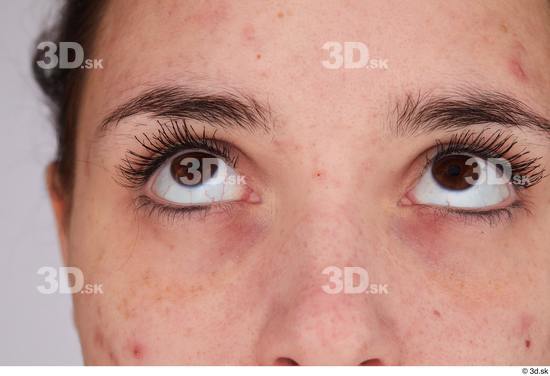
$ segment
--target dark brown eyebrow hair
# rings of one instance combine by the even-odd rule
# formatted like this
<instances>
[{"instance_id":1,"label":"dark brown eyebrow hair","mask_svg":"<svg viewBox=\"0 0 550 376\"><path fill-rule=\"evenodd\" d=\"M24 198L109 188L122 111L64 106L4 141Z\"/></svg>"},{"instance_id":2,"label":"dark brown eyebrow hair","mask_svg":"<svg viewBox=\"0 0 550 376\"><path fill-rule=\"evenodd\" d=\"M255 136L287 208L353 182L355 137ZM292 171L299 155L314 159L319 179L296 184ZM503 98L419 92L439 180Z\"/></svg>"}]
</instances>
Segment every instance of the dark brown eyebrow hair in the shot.
<instances>
[{"instance_id":1,"label":"dark brown eyebrow hair","mask_svg":"<svg viewBox=\"0 0 550 376\"><path fill-rule=\"evenodd\" d=\"M408 93L403 100L397 102L390 115L390 125L392 132L398 136L413 136L435 131L456 131L472 125L495 124L509 128L519 128L538 132L550 138L550 121L537 113L524 103L509 95L499 92L482 90L470 87L463 87L445 95L437 95L420 91L416 95Z\"/></svg>"},{"instance_id":2,"label":"dark brown eyebrow hair","mask_svg":"<svg viewBox=\"0 0 550 376\"><path fill-rule=\"evenodd\" d=\"M100 124L99 131L103 132L115 126L122 120L128 117L139 114L148 114L154 117L168 119L188 119L206 122L214 126L225 128L237 127L251 132L256 131L269 131L271 126L271 112L268 105L259 102L251 96L243 94L235 90L227 89L212 92L180 86L159 86L147 90L141 93L120 105L110 112Z\"/></svg>"}]
</instances>

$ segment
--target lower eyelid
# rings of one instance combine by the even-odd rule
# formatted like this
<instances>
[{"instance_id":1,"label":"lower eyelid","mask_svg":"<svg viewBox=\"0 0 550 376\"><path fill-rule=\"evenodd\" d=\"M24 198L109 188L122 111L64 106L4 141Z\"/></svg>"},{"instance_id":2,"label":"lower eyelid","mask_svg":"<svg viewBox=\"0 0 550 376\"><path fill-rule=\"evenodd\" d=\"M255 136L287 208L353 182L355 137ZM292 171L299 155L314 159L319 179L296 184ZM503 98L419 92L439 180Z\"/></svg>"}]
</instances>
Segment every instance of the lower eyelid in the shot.
<instances>
[{"instance_id":1,"label":"lower eyelid","mask_svg":"<svg viewBox=\"0 0 550 376\"><path fill-rule=\"evenodd\" d=\"M208 205L201 205L182 207L171 206L156 202L147 196L141 194L135 201L135 209L137 213L144 215L150 218L163 222L171 223L178 220L188 219L193 220L205 220L207 216L221 214L226 215L230 215L234 202L225 202Z\"/></svg>"},{"instance_id":2,"label":"lower eyelid","mask_svg":"<svg viewBox=\"0 0 550 376\"><path fill-rule=\"evenodd\" d=\"M440 220L450 221L460 225L473 226L477 226L481 224L492 226L512 221L516 210L522 207L511 207L496 209L488 211L473 211L442 207L434 207L423 205L417 205L416 209L422 216L431 215Z\"/></svg>"}]
</instances>

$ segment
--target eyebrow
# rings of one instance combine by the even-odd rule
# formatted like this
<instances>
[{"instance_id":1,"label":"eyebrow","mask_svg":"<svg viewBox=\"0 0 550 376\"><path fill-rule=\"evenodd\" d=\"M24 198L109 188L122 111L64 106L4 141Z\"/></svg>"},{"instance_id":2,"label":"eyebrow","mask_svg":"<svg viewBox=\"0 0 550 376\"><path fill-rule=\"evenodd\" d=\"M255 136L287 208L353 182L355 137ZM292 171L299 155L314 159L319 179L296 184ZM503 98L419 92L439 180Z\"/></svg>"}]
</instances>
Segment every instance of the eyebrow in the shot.
<instances>
[{"instance_id":1,"label":"eyebrow","mask_svg":"<svg viewBox=\"0 0 550 376\"><path fill-rule=\"evenodd\" d=\"M249 95L230 89L213 92L181 86L158 86L142 92L118 106L107 115L100 124L99 131L104 132L118 125L121 120L139 114L148 114L154 117L170 119L188 119L202 121L223 128L239 128L252 132L260 130L269 132L271 125L271 112L267 104L261 103Z\"/></svg>"},{"instance_id":2,"label":"eyebrow","mask_svg":"<svg viewBox=\"0 0 550 376\"><path fill-rule=\"evenodd\" d=\"M469 126L487 124L496 124L509 128L518 128L542 133L546 136L550 137L550 121L534 111L523 102L509 95L495 91L486 91L469 87L456 90L446 95L436 95L424 92L419 92L415 95L409 93L400 101L396 103L391 112L392 119L390 119L391 130L398 136L412 136L437 131L453 131L462 129Z\"/></svg>"}]
</instances>

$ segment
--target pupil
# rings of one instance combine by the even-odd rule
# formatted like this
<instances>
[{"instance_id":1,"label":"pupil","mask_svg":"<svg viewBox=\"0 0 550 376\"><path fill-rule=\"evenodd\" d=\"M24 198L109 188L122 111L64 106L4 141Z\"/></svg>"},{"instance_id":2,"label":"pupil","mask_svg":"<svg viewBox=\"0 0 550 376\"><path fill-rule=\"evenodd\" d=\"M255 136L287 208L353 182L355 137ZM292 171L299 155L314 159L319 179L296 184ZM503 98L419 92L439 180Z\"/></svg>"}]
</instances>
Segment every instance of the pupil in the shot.
<instances>
[{"instance_id":1,"label":"pupil","mask_svg":"<svg viewBox=\"0 0 550 376\"><path fill-rule=\"evenodd\" d=\"M456 177L460 175L462 169L461 168L461 167L455 164L448 166L448 174L453 177Z\"/></svg>"},{"instance_id":2,"label":"pupil","mask_svg":"<svg viewBox=\"0 0 550 376\"><path fill-rule=\"evenodd\" d=\"M198 151L183 154L173 159L170 167L171 171L171 174L175 181L187 187L194 187L203 184L216 174L218 170L217 162L218 158L210 154ZM207 159L209 163L205 163Z\"/></svg>"}]
</instances>

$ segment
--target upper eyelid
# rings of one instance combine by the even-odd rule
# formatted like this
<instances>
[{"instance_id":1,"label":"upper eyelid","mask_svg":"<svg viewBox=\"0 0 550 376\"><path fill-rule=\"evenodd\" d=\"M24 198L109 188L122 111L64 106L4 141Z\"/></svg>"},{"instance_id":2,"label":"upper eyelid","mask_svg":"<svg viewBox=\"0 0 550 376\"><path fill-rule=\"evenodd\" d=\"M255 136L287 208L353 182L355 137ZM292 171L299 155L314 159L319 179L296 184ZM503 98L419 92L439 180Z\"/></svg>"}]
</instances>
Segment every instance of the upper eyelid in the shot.
<instances>
[{"instance_id":1,"label":"upper eyelid","mask_svg":"<svg viewBox=\"0 0 550 376\"><path fill-rule=\"evenodd\" d=\"M436 140L435 145L431 147L422 154L424 157L424 164L420 173L419 177L426 173L430 166L437 158L456 153L469 153L478 157L485 158L505 158L511 163L514 175L526 176L531 182L529 185L520 188L528 188L534 186L545 178L545 169L541 161L543 157L534 155L520 140L511 133L505 132L499 129L494 130L492 134L490 128L486 128L479 131L468 130L461 132L452 133L446 141ZM483 156L478 154L483 150L476 150L472 148L472 141L478 149L488 145L494 150L487 150ZM511 145L519 147L519 151L514 151L512 155L505 155L511 153L512 149ZM448 145L453 142L461 147L456 147L448 148ZM484 140L479 137L485 136ZM490 142L494 139L495 142Z\"/></svg>"},{"instance_id":2,"label":"upper eyelid","mask_svg":"<svg viewBox=\"0 0 550 376\"><path fill-rule=\"evenodd\" d=\"M157 122L159 126L149 133L143 133L141 137L133 136L141 147L142 151L128 150L122 161L117 167L119 177L118 182L123 186L136 189L142 187L158 168L165 162L179 153L184 151L182 145L192 148L205 150L221 157L227 162L236 167L240 152L238 148L228 142L216 138L214 133L208 136L204 127L202 133L187 125L185 121L179 121L171 119L166 123Z\"/></svg>"}]
</instances>

